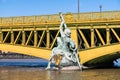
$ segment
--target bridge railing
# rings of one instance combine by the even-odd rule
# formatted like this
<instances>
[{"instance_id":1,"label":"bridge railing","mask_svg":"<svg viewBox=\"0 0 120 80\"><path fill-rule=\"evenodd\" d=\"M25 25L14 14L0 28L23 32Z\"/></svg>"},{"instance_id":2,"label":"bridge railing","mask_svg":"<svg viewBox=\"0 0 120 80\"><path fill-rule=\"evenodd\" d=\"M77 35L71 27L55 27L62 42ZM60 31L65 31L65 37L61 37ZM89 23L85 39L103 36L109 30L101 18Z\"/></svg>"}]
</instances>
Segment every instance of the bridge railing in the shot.
<instances>
[{"instance_id":1,"label":"bridge railing","mask_svg":"<svg viewBox=\"0 0 120 80\"><path fill-rule=\"evenodd\" d=\"M54 14L56 15L49 15L33 16L26 16L10 17L1 17L0 20L0 26L8 26L13 25L11 26L22 25L32 25L47 24L56 24L60 23L60 19L58 14ZM76 13L73 14L71 13L64 14L64 15L66 22L81 22L96 21L105 21L116 20L120 20L120 11L107 11L105 12L96 12L80 13L79 16L79 20L78 18L78 14Z\"/></svg>"}]
</instances>

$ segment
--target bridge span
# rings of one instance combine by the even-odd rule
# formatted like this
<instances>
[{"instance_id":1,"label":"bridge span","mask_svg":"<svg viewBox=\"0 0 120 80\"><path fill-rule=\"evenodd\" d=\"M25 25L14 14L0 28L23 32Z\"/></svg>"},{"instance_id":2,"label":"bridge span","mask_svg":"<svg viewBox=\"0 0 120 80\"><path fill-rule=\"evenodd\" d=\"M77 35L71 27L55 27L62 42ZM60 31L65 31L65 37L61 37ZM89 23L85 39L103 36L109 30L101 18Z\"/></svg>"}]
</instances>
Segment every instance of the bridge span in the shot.
<instances>
[{"instance_id":1,"label":"bridge span","mask_svg":"<svg viewBox=\"0 0 120 80\"><path fill-rule=\"evenodd\" d=\"M73 40L77 43L77 46L79 50L80 60L81 58L81 63L87 65L107 62L111 62L116 59L120 57L119 55L120 47L120 43L119 45L120 39L120 11L107 11L103 12L96 12L80 13L80 15L78 19L78 14L68 13L63 15L68 26L71 30L71 36ZM51 52L51 49L55 46L57 46L56 41L57 37L60 36L59 29L60 22L61 22L58 14L54 14L56 15L27 16L9 17L1 17L0 20L0 49L3 50L7 50L13 52L30 55L46 59L48 60Z\"/></svg>"},{"instance_id":2,"label":"bridge span","mask_svg":"<svg viewBox=\"0 0 120 80\"><path fill-rule=\"evenodd\" d=\"M79 55L81 60L81 64L85 64L90 65L100 63L107 61L112 61L120 57L120 53L116 53L119 52L120 52L120 43L116 43L118 44L106 45L101 47L100 45L100 47L96 47L87 49L80 51L79 50ZM49 59L51 53L51 50L50 49L42 48L33 47L27 46L16 45L6 44L0 44L0 50L6 50L12 52L21 53L19 54L24 54L28 55L42 58L46 60L50 60Z\"/></svg>"}]
</instances>

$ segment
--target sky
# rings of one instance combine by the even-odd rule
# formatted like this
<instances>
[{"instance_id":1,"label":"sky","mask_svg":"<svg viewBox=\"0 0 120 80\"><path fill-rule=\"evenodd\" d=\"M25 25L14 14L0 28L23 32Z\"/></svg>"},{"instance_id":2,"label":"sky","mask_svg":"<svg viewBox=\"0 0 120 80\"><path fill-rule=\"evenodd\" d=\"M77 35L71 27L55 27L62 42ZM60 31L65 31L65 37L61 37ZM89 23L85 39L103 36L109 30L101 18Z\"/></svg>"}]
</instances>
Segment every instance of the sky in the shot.
<instances>
[{"instance_id":1,"label":"sky","mask_svg":"<svg viewBox=\"0 0 120 80\"><path fill-rule=\"evenodd\" d=\"M24 16L41 15L54 14L58 14L59 12L66 13L70 12L73 13L77 13L78 11L78 0L4 0L0 0L0 17L4 17L19 16ZM120 0L79 0L80 1L79 5L80 3L80 12L99 12L100 10L99 6L102 5L102 11L109 11L120 10Z\"/></svg>"}]
</instances>

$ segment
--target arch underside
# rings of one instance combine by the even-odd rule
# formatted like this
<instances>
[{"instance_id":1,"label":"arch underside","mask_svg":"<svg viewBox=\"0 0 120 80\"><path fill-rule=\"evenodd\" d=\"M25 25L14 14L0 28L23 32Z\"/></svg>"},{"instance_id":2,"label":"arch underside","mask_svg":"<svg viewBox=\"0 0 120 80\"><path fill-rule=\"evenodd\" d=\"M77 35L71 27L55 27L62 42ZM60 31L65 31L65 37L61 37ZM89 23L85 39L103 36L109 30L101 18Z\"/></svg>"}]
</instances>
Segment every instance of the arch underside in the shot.
<instances>
[{"instance_id":1,"label":"arch underside","mask_svg":"<svg viewBox=\"0 0 120 80\"><path fill-rule=\"evenodd\" d=\"M97 67L95 68L99 67L97 68L102 67L113 67L114 63L115 60L117 63L117 59L120 58L120 52L115 52L117 53L113 53L102 56L96 58L89 61L85 63L84 62L84 66L91 67L92 68L94 68Z\"/></svg>"},{"instance_id":2,"label":"arch underside","mask_svg":"<svg viewBox=\"0 0 120 80\"><path fill-rule=\"evenodd\" d=\"M79 55L81 58L81 64L91 65L95 65L99 63L106 63L104 64L113 62L113 60L115 60L119 58L120 58L120 52L119 54L120 48L120 44L119 43L117 44L107 45L105 46L97 47L86 50L81 51L80 50Z\"/></svg>"}]
</instances>

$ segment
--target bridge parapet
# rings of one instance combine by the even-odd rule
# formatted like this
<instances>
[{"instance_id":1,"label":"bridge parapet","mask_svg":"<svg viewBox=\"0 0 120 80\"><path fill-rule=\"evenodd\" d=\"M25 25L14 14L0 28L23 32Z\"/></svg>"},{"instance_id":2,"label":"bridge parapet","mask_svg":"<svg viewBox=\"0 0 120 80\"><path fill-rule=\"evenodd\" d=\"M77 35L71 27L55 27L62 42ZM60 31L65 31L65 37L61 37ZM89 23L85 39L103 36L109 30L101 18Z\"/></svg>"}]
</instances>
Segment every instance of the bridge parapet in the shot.
<instances>
[{"instance_id":1,"label":"bridge parapet","mask_svg":"<svg viewBox=\"0 0 120 80\"><path fill-rule=\"evenodd\" d=\"M1 28L3 26L19 26L24 25L22 26L29 25L35 25L50 24L58 24L60 23L60 19L58 14L54 14L56 15L49 15L33 16L24 16L8 17L1 17L0 20L0 24ZM80 23L95 22L100 22L115 21L120 21L120 11L106 11L104 12L92 12L84 13L80 13L79 20L78 19L78 14L76 13L73 14L71 13L64 14L65 20L67 23Z\"/></svg>"}]
</instances>

